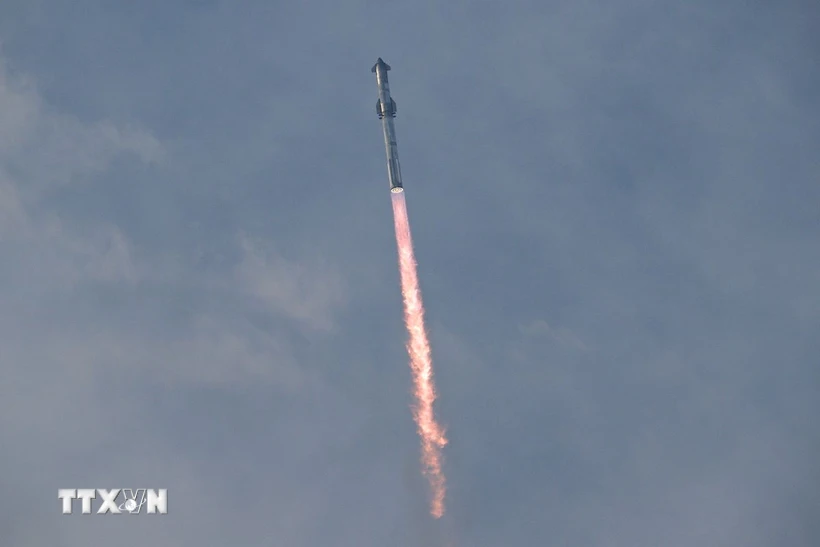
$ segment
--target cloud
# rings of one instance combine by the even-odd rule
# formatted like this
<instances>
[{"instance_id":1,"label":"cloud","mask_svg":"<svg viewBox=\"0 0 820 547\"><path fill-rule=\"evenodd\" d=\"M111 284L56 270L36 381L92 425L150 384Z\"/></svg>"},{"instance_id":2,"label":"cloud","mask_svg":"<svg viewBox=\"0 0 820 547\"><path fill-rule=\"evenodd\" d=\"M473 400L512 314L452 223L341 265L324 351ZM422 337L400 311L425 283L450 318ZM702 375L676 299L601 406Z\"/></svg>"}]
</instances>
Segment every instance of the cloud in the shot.
<instances>
[{"instance_id":1,"label":"cloud","mask_svg":"<svg viewBox=\"0 0 820 547\"><path fill-rule=\"evenodd\" d=\"M62 216L42 203L43 193L50 188L78 181L80 176L103 171L120 155L132 155L146 163L157 161L162 155L162 145L150 133L140 130L118 127L106 120L89 123L54 111L46 106L30 78L11 73L0 58L0 241L8 255L14 256L15 262L7 266L22 276L20 280L32 290L56 284L69 288L84 280L135 283L138 276L129 240L117 226L103 223L93 226L90 236L83 234L74 218Z\"/></svg>"},{"instance_id":2,"label":"cloud","mask_svg":"<svg viewBox=\"0 0 820 547\"><path fill-rule=\"evenodd\" d=\"M239 242L241 253L241 260L235 269L235 279L244 292L264 303L268 309L297 321L310 328L327 331L334 328L333 312L346 302L343 280L330 264L320 258L303 260L299 262L287 259L259 240L255 240L245 234L241 234Z\"/></svg>"},{"instance_id":3,"label":"cloud","mask_svg":"<svg viewBox=\"0 0 820 547\"><path fill-rule=\"evenodd\" d=\"M561 327L551 327L545 320L539 319L533 321L527 325L520 326L520 331L527 336L538 337L546 337L562 345L569 346L582 351L590 351L590 348L574 333L569 329Z\"/></svg>"},{"instance_id":4,"label":"cloud","mask_svg":"<svg viewBox=\"0 0 820 547\"><path fill-rule=\"evenodd\" d=\"M249 321L244 313L260 307L286 321L324 332L333 328L333 313L344 301L341 279L326 262L286 260L263 241L241 234L234 243L240 260L232 272L212 274L178 253L160 253L155 249L136 245L125 227L95 215L81 217L64 208L55 208L48 194L63 186L85 182L98 175L106 181L116 175L110 169L119 157L132 157L145 166L166 159L165 147L150 132L119 126L108 120L86 121L59 112L45 102L30 77L11 73L0 59L0 246L6 258L0 268L0 279L18 290L4 292L5 313L0 321L9 326L3 337L6 389L25 384L33 362L47 378L62 370L84 371L63 384L74 394L104 381L105 376L152 378L151 382L232 389L255 385L274 385L288 391L316 380L299 367L285 332L272 332ZM169 323L168 313L178 303L183 311L180 317ZM24 404L24 400L10 396L7 404ZM99 313L108 314L102 322Z\"/></svg>"},{"instance_id":5,"label":"cloud","mask_svg":"<svg viewBox=\"0 0 820 547\"><path fill-rule=\"evenodd\" d=\"M20 198L17 186L5 171L0 170L0 242L7 241L20 232L27 229L28 220L26 211Z\"/></svg>"},{"instance_id":6,"label":"cloud","mask_svg":"<svg viewBox=\"0 0 820 547\"><path fill-rule=\"evenodd\" d=\"M300 368L285 337L255 328L249 322L233 320L212 314L194 316L182 331L150 348L140 348L137 340L132 340L131 346L135 351L130 360L133 366L150 370L150 377L155 381L217 387L228 389L247 386L272 386L288 391L305 388L312 379L307 372Z\"/></svg>"},{"instance_id":7,"label":"cloud","mask_svg":"<svg viewBox=\"0 0 820 547\"><path fill-rule=\"evenodd\" d=\"M58 112L44 103L31 78L10 73L5 63L0 58L0 161L20 179L16 183L23 186L24 193L35 198L48 188L82 181L80 177L104 171L116 157L122 154L131 154L144 163L157 163L164 155L162 144L150 133L134 127L121 127L106 119L88 123L76 117Z\"/></svg>"}]
</instances>

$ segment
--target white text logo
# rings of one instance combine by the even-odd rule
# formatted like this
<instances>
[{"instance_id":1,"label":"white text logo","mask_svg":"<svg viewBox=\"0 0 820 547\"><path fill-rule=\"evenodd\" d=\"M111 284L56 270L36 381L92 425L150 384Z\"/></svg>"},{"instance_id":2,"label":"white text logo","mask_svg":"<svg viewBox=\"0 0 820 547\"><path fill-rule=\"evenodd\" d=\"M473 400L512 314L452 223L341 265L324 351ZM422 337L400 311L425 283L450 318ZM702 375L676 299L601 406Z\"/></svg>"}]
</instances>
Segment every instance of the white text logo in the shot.
<instances>
[{"instance_id":1,"label":"white text logo","mask_svg":"<svg viewBox=\"0 0 820 547\"><path fill-rule=\"evenodd\" d=\"M139 514L144 509L147 514L167 514L167 489L158 489L138 488L136 489L58 489L58 498L62 503L62 514L73 514L74 500L81 500L81 514ZM92 500L99 500L96 504L96 510L92 510Z\"/></svg>"}]
</instances>

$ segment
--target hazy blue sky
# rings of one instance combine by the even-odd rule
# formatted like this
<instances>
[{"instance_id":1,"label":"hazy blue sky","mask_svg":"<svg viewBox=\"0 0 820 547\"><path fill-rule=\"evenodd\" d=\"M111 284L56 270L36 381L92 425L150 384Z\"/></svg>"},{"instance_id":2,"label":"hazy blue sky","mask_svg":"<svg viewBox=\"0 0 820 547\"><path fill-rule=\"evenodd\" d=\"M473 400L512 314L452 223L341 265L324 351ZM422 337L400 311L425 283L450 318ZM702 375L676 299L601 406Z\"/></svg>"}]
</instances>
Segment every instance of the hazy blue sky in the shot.
<instances>
[{"instance_id":1,"label":"hazy blue sky","mask_svg":"<svg viewBox=\"0 0 820 547\"><path fill-rule=\"evenodd\" d=\"M812 547L820 544L820 153L820 8L816 1L749 2L555 1L350 2L5 0L0 8L0 545L9 547L109 545L326 547L562 546L573 547ZM371 67L379 55L389 63L403 173L433 346L441 421L447 425L448 514L438 523L427 517L427 486L419 472L386 168ZM59 514L58 487L168 487L169 515L118 518Z\"/></svg>"}]
</instances>

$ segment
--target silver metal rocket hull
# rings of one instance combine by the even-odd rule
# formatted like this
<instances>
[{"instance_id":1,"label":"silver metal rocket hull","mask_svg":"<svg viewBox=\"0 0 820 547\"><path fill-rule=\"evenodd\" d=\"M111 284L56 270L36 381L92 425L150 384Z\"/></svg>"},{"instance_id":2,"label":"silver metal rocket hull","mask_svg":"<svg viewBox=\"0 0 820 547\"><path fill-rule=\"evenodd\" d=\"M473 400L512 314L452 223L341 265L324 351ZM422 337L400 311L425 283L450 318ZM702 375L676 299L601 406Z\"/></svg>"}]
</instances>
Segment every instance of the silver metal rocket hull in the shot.
<instances>
[{"instance_id":1,"label":"silver metal rocket hull","mask_svg":"<svg viewBox=\"0 0 820 547\"><path fill-rule=\"evenodd\" d=\"M388 176L391 192L398 193L403 191L403 187L399 162L395 129L393 120L396 115L396 104L390 94L387 72L392 68L380 58L371 70L376 74L379 97L377 103L377 113L382 122L384 137L387 160Z\"/></svg>"}]
</instances>

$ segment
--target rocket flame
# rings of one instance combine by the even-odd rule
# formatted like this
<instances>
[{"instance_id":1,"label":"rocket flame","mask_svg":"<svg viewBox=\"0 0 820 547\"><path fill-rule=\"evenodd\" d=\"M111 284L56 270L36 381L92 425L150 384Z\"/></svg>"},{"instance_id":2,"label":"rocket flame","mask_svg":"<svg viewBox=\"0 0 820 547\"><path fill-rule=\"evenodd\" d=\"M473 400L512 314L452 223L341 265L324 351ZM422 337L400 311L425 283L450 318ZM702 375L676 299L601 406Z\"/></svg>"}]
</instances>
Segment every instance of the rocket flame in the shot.
<instances>
[{"instance_id":1,"label":"rocket flame","mask_svg":"<svg viewBox=\"0 0 820 547\"><path fill-rule=\"evenodd\" d=\"M442 449L447 443L444 430L435 420L433 406L436 397L430 348L424 323L424 311L405 200L404 193L392 193L392 199L404 309L405 321L409 336L407 346L413 378L415 402L413 409L413 414L421 440L422 450L421 462L423 467L423 472L430 484L432 497L430 511L435 518L439 518L444 514L445 482L442 467Z\"/></svg>"}]
</instances>

